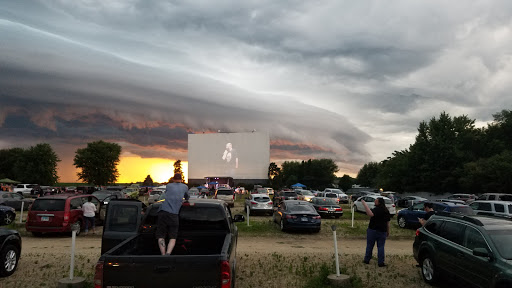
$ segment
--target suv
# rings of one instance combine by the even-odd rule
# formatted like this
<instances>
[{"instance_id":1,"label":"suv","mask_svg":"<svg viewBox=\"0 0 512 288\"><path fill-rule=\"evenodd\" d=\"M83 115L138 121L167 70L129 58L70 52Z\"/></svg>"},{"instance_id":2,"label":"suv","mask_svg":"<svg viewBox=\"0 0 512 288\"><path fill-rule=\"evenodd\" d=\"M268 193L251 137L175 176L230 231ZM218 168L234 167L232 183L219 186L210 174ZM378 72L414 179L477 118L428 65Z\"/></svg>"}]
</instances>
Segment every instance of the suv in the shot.
<instances>
[{"instance_id":1,"label":"suv","mask_svg":"<svg viewBox=\"0 0 512 288\"><path fill-rule=\"evenodd\" d=\"M294 191L279 191L278 193L274 195L273 201L273 205L275 206L279 206L281 202L285 201L286 200L298 200L298 194Z\"/></svg>"},{"instance_id":2,"label":"suv","mask_svg":"<svg viewBox=\"0 0 512 288\"><path fill-rule=\"evenodd\" d=\"M483 216L466 216L453 213L440 213L431 217L424 226L417 230L413 248L414 257L421 267L421 273L425 282L432 284L436 282L442 274L446 274L470 286L499 288L512 287L512 250L509 245L512 241L512 222L505 219Z\"/></svg>"},{"instance_id":3,"label":"suv","mask_svg":"<svg viewBox=\"0 0 512 288\"><path fill-rule=\"evenodd\" d=\"M486 193L479 196L479 197L475 199L471 199L466 202L469 204L470 204L474 201L479 200L488 201L488 200L507 201L512 201L512 194L496 193Z\"/></svg>"},{"instance_id":4,"label":"suv","mask_svg":"<svg viewBox=\"0 0 512 288\"><path fill-rule=\"evenodd\" d=\"M512 202L504 201L482 201L478 200L470 204L470 206L476 214L480 215L484 215L497 216L508 218L512 218Z\"/></svg>"},{"instance_id":5,"label":"suv","mask_svg":"<svg viewBox=\"0 0 512 288\"><path fill-rule=\"evenodd\" d=\"M219 199L225 201L230 207L234 207L234 192L232 189L228 188L218 188L215 193L214 199Z\"/></svg>"},{"instance_id":6,"label":"suv","mask_svg":"<svg viewBox=\"0 0 512 288\"><path fill-rule=\"evenodd\" d=\"M13 192L17 193L23 196L28 197L32 194L31 193L32 188L37 184L17 184L17 185L13 190Z\"/></svg>"},{"instance_id":7,"label":"suv","mask_svg":"<svg viewBox=\"0 0 512 288\"><path fill-rule=\"evenodd\" d=\"M70 232L72 223L78 224L80 229L78 230L77 235L79 234L81 229L84 225L83 212L81 206L88 201L88 197L92 197L92 203L96 205L97 209L96 214L96 221L100 223L100 214L102 206L99 201L95 196L79 194L75 195L71 194L59 194L57 195L48 196L37 198L31 206L28 212L26 224L26 232L32 232L33 236L38 236L45 232Z\"/></svg>"}]
</instances>

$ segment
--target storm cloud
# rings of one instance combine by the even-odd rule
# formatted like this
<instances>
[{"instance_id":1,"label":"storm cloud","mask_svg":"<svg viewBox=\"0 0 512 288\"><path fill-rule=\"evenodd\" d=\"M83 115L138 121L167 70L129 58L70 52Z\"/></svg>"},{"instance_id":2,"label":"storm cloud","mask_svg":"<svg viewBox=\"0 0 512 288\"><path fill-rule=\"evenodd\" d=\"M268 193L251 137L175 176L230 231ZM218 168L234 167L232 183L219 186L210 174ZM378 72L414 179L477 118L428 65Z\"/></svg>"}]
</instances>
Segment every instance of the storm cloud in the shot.
<instances>
[{"instance_id":1,"label":"storm cloud","mask_svg":"<svg viewBox=\"0 0 512 288\"><path fill-rule=\"evenodd\" d=\"M512 37L511 26L512 3L508 1L477 1L457 2L435 1L325 1L321 3L308 1L48 1L4 1L0 2L0 118L1 148L47 142L69 151L98 139L119 142L125 152L145 157L160 157L186 160L187 133L268 131L271 139L271 160L279 163L283 161L325 157L336 159L342 173L355 174L365 162L383 160L394 151L406 148L413 143L418 124L445 111L455 116L465 114L481 123L492 121L492 113L511 107Z\"/></svg>"}]
</instances>

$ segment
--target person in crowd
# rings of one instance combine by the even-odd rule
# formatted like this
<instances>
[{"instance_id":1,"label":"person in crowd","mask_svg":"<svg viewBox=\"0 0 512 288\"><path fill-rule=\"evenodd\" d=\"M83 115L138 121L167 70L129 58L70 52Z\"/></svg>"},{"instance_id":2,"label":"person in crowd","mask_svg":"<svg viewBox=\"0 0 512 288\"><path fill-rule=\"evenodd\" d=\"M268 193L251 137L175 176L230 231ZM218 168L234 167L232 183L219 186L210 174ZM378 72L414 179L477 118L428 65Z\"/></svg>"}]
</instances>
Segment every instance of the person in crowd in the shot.
<instances>
[{"instance_id":1,"label":"person in crowd","mask_svg":"<svg viewBox=\"0 0 512 288\"><path fill-rule=\"evenodd\" d=\"M418 218L419 221L422 226L424 226L427 221L431 216L435 214L435 212L433 208L433 203L429 202L425 202L424 205L424 211L428 212L427 213L423 218Z\"/></svg>"},{"instance_id":2,"label":"person in crowd","mask_svg":"<svg viewBox=\"0 0 512 288\"><path fill-rule=\"evenodd\" d=\"M371 217L367 231L367 244L366 251L363 262L367 265L372 257L373 250L375 243L377 243L378 255L378 267L385 267L386 265L384 261L385 259L385 253L384 248L386 239L389 235L390 223L390 214L386 206L383 198L379 197L375 199L375 208L371 209L369 208L367 203L363 200L361 201L366 210L366 214Z\"/></svg>"},{"instance_id":3,"label":"person in crowd","mask_svg":"<svg viewBox=\"0 0 512 288\"><path fill-rule=\"evenodd\" d=\"M162 255L170 255L174 248L176 242L179 226L179 212L181 208L183 200L182 199L188 200L190 197L188 193L188 186L182 183L182 177L180 173L174 173L173 182L166 185L165 199L158 212L157 229L155 234L157 239L159 248ZM167 236L170 240L166 248L165 240Z\"/></svg>"},{"instance_id":4,"label":"person in crowd","mask_svg":"<svg viewBox=\"0 0 512 288\"><path fill-rule=\"evenodd\" d=\"M89 230L89 226L90 228L91 226L92 234L95 234L95 218L96 206L92 201L92 196L88 196L88 202L87 202L82 205L82 209L85 222L85 235L87 235Z\"/></svg>"}]
</instances>

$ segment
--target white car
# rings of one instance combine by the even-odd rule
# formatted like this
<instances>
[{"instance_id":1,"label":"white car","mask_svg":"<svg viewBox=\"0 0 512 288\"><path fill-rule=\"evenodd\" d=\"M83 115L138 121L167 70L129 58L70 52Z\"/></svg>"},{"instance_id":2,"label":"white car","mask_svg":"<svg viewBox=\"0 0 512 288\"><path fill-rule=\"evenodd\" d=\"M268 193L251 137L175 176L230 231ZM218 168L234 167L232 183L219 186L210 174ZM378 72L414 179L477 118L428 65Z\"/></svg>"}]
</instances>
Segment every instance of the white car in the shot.
<instances>
[{"instance_id":1,"label":"white car","mask_svg":"<svg viewBox=\"0 0 512 288\"><path fill-rule=\"evenodd\" d=\"M356 201L355 200L353 205L354 207L355 211L363 212L365 213L366 211L361 201L362 200L364 200L367 204L370 209L372 209L375 207L375 203L374 203L376 198L383 198L385 202L385 204L391 216L394 216L396 213L396 209L395 205L392 201L391 199L378 195L369 195L358 198Z\"/></svg>"},{"instance_id":2,"label":"white car","mask_svg":"<svg viewBox=\"0 0 512 288\"><path fill-rule=\"evenodd\" d=\"M37 184L17 184L17 185L13 190L13 192L17 193L25 197L29 197L31 196L31 192L32 188Z\"/></svg>"}]
</instances>

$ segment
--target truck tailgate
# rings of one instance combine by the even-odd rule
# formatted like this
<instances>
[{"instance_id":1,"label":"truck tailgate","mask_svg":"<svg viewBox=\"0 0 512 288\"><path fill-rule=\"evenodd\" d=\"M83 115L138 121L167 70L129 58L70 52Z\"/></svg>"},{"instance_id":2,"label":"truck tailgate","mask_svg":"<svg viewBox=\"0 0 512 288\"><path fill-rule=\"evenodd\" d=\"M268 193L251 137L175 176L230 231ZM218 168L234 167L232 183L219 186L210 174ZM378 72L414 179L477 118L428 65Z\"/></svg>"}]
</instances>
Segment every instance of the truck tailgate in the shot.
<instances>
[{"instance_id":1,"label":"truck tailgate","mask_svg":"<svg viewBox=\"0 0 512 288\"><path fill-rule=\"evenodd\" d=\"M164 287L220 287L221 281L221 255L206 255L202 256L194 255L184 255L162 256L158 255L138 256L127 256L108 256L104 259L103 274L103 287Z\"/></svg>"}]
</instances>

